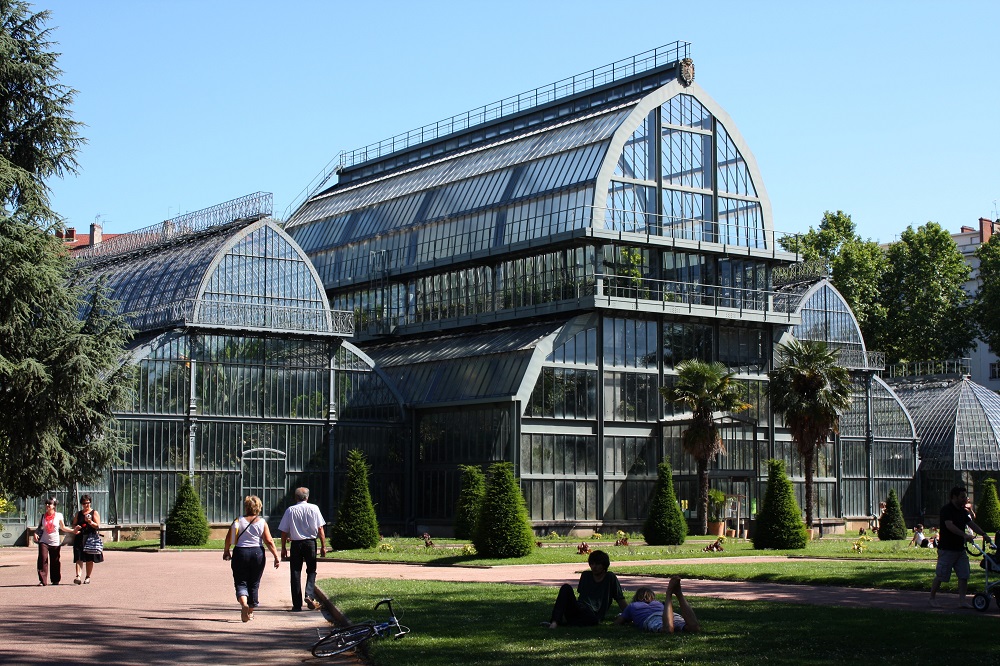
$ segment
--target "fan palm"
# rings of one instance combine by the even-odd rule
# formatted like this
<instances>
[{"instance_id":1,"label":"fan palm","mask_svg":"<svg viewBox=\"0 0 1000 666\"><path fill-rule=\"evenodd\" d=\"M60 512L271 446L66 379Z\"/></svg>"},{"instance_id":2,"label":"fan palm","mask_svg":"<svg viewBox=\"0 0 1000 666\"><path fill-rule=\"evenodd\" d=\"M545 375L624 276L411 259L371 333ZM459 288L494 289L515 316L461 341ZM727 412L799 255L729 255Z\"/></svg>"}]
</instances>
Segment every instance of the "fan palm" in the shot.
<instances>
[{"instance_id":1,"label":"fan palm","mask_svg":"<svg viewBox=\"0 0 1000 666\"><path fill-rule=\"evenodd\" d=\"M699 486L697 507L700 533L707 534L707 514L709 485L708 464L719 454L725 452L715 414L742 411L751 407L744 400L744 387L734 381L733 374L720 362L711 363L691 358L676 365L677 377L673 386L663 387L661 393L665 400L692 412L692 420L681 436L683 448L696 460Z\"/></svg>"},{"instance_id":2,"label":"fan palm","mask_svg":"<svg viewBox=\"0 0 1000 666\"><path fill-rule=\"evenodd\" d=\"M793 340L786 344L779 345L777 349L778 368L768 373L771 404L775 412L781 413L802 458L805 471L805 500L806 524L811 528L813 521L815 456L821 446L826 443L830 432L839 432L839 416L851 406L851 385L849 372L838 364L838 352L819 341L803 341Z\"/></svg>"}]
</instances>

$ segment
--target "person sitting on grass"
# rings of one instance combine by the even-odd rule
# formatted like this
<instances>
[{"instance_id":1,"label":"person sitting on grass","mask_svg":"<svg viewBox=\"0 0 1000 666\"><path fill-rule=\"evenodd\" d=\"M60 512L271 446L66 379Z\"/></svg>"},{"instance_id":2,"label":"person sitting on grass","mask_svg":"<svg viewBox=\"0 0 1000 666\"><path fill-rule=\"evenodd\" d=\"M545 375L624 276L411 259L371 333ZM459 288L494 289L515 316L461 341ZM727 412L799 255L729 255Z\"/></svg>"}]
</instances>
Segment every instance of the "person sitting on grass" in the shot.
<instances>
[{"instance_id":1,"label":"person sitting on grass","mask_svg":"<svg viewBox=\"0 0 1000 666\"><path fill-rule=\"evenodd\" d=\"M606 552L595 550L590 553L588 560L590 571L585 571L581 574L577 588L578 600L571 585L563 584L560 589L550 619L546 625L555 630L559 625L594 626L604 619L613 599L623 611L627 607L623 591L615 574L608 572L610 559Z\"/></svg>"},{"instance_id":2,"label":"person sitting on grass","mask_svg":"<svg viewBox=\"0 0 1000 666\"><path fill-rule=\"evenodd\" d=\"M683 595L680 577L670 577L666 592L666 605L656 600L654 591L648 587L640 587L635 593L633 600L620 615L613 620L617 624L624 624L630 622L644 631L662 633L674 633L678 632L693 633L700 631L700 624L693 609ZM676 597L680 613L674 613L672 597Z\"/></svg>"}]
</instances>

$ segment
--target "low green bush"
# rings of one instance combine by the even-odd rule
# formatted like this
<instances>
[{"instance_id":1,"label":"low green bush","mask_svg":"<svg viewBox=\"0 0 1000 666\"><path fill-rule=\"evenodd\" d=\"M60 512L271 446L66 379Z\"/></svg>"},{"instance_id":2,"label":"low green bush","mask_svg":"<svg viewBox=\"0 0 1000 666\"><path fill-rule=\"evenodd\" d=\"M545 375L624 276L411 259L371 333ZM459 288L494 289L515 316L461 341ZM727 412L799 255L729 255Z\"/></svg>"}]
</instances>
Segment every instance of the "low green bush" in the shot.
<instances>
[{"instance_id":1,"label":"low green bush","mask_svg":"<svg viewBox=\"0 0 1000 666\"><path fill-rule=\"evenodd\" d=\"M481 557L506 559L526 556L532 552L535 542L526 506L511 464L506 462L499 462L491 465L489 472L489 477L473 543L477 552Z\"/></svg>"},{"instance_id":2,"label":"low green bush","mask_svg":"<svg viewBox=\"0 0 1000 666\"><path fill-rule=\"evenodd\" d=\"M167 517L165 525L166 531L166 544L177 546L200 546L205 544L208 540L210 529L204 510L198 495L188 476L184 475L173 506Z\"/></svg>"},{"instance_id":3,"label":"low green bush","mask_svg":"<svg viewBox=\"0 0 1000 666\"><path fill-rule=\"evenodd\" d=\"M461 472L461 487L457 503L454 530L455 537L461 539L472 539L476 532L476 527L485 494L485 476L478 465L458 465Z\"/></svg>"},{"instance_id":4,"label":"low green bush","mask_svg":"<svg viewBox=\"0 0 1000 666\"><path fill-rule=\"evenodd\" d=\"M368 480L369 469L364 454L356 449L348 452L347 464L348 468L343 498L338 508L337 518L330 530L329 539L331 547L335 550L366 548L374 548L380 541L380 537L376 513L371 498Z\"/></svg>"},{"instance_id":5,"label":"low green bush","mask_svg":"<svg viewBox=\"0 0 1000 666\"><path fill-rule=\"evenodd\" d=\"M884 541L893 540L903 540L908 538L907 530L898 498L894 489L890 489L886 503L886 507L884 512L880 519L878 530L878 535L879 539Z\"/></svg>"},{"instance_id":6,"label":"low green bush","mask_svg":"<svg viewBox=\"0 0 1000 666\"><path fill-rule=\"evenodd\" d=\"M975 522L985 531L992 536L1000 530L1000 500L997 493L996 480L992 478L987 478L983 481L980 501L977 510Z\"/></svg>"},{"instance_id":7,"label":"low green bush","mask_svg":"<svg viewBox=\"0 0 1000 666\"><path fill-rule=\"evenodd\" d=\"M649 514L643 526L643 535L647 544L652 545L679 545L684 543L687 535L687 525L675 494L672 478L672 471L668 461L663 461L658 466L658 476L650 506Z\"/></svg>"},{"instance_id":8,"label":"low green bush","mask_svg":"<svg viewBox=\"0 0 1000 666\"><path fill-rule=\"evenodd\" d=\"M791 483L785 472L785 467L782 461L773 459L768 461L768 481L761 509L757 517L755 533L752 540L755 549L804 549L808 541L806 529L801 517L801 511L796 501Z\"/></svg>"}]
</instances>

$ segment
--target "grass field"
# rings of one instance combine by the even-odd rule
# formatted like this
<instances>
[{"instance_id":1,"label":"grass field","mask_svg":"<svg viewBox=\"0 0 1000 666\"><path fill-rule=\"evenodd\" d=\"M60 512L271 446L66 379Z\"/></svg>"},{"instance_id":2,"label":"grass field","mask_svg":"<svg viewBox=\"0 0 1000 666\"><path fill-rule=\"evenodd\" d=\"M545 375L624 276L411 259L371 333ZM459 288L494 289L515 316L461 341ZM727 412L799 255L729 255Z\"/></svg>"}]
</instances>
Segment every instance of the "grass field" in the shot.
<instances>
[{"instance_id":1,"label":"grass field","mask_svg":"<svg viewBox=\"0 0 1000 666\"><path fill-rule=\"evenodd\" d=\"M496 584L479 584L392 580L327 580L321 581L321 586L352 620L382 619L370 609L379 598L390 595L404 612L400 620L412 630L402 641L384 640L371 643L370 656L376 666L400 665L445 666L470 663L479 666L503 666L537 664L587 664L640 666L669 663L728 665L841 663L859 661L876 664L1000 664L991 638L1000 626L997 613L930 613L806 606L700 598L690 598L706 631L696 635L645 634L635 629L606 623L596 628L541 629L538 622L548 618L555 593L552 588Z\"/></svg>"}]
</instances>

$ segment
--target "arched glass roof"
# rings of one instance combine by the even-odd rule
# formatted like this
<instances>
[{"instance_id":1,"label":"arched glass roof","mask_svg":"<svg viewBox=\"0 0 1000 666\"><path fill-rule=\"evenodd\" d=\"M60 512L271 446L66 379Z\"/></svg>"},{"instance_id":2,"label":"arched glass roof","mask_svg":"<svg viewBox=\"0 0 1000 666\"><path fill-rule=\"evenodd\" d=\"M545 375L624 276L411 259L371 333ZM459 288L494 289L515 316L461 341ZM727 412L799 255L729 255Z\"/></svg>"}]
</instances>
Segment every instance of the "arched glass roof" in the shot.
<instances>
[{"instance_id":1,"label":"arched glass roof","mask_svg":"<svg viewBox=\"0 0 1000 666\"><path fill-rule=\"evenodd\" d=\"M563 102L546 123L532 124L443 154L428 146L426 161L404 162L385 170L347 169L342 183L312 197L287 221L286 230L311 257L327 289L363 281L378 271L406 269L549 239L560 234L584 234L590 229L606 229L754 248L773 248L770 207L753 158L728 115L695 83L681 84L674 63L651 71L622 91L602 97L599 105L584 97ZM489 123L477 132L490 135ZM394 164L391 154L382 161Z\"/></svg>"},{"instance_id":2,"label":"arched glass roof","mask_svg":"<svg viewBox=\"0 0 1000 666\"><path fill-rule=\"evenodd\" d=\"M920 455L923 468L963 471L1000 471L1000 396L966 377L956 379L899 381L891 386L903 401L913 418L920 436Z\"/></svg>"},{"instance_id":3,"label":"arched glass roof","mask_svg":"<svg viewBox=\"0 0 1000 666\"><path fill-rule=\"evenodd\" d=\"M865 344L856 319L842 295L828 281L822 280L812 285L803 295L797 311L801 316L801 323L793 327L792 334L799 340L823 341L829 346L861 353L865 353Z\"/></svg>"},{"instance_id":4,"label":"arched glass roof","mask_svg":"<svg viewBox=\"0 0 1000 666\"><path fill-rule=\"evenodd\" d=\"M353 327L347 313L339 313L336 321L332 319L325 293L307 257L272 219L264 219L235 230L230 225L188 237L182 241L92 263L85 267L88 282L103 280L133 328L140 332L180 325L196 325L224 328L349 335Z\"/></svg>"}]
</instances>

